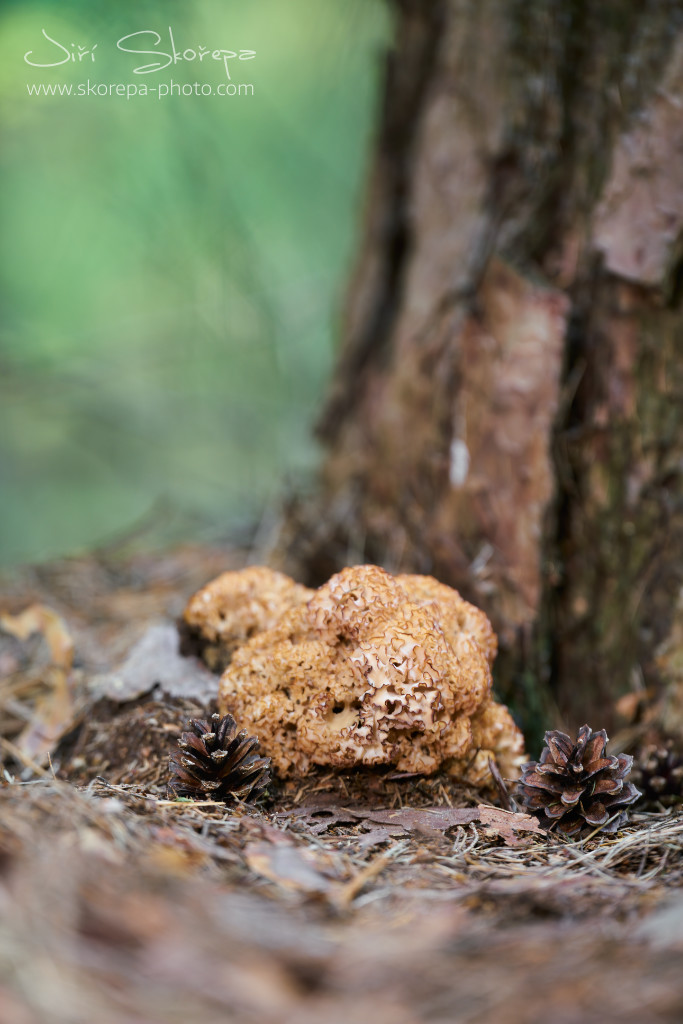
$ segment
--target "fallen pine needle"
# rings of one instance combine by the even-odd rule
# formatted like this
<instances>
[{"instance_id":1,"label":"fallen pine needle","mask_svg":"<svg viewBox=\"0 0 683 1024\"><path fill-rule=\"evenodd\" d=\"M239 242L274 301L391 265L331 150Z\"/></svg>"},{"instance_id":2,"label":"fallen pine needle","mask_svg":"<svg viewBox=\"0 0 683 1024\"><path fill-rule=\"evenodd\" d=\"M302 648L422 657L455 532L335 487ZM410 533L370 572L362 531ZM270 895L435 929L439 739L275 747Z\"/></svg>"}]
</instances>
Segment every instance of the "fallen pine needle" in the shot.
<instances>
[{"instance_id":1,"label":"fallen pine needle","mask_svg":"<svg viewBox=\"0 0 683 1024\"><path fill-rule=\"evenodd\" d=\"M340 891L336 896L335 902L340 908L348 907L363 888L370 880L375 878L388 864L392 858L391 853L384 853L373 860L363 869L356 874Z\"/></svg>"}]
</instances>

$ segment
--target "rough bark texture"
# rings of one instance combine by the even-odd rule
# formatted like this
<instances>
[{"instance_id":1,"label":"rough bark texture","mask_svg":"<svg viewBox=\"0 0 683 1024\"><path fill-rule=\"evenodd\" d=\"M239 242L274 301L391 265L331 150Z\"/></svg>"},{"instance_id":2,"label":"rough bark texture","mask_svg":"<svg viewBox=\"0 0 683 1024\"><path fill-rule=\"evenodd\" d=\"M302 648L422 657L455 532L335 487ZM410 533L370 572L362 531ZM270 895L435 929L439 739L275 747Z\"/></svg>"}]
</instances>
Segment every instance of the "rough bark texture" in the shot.
<instances>
[{"instance_id":1,"label":"rough bark texture","mask_svg":"<svg viewBox=\"0 0 683 1024\"><path fill-rule=\"evenodd\" d=\"M433 0L395 1L396 40L388 62L357 266L347 300L340 361L320 428L329 449L320 504L292 547L316 582L344 563L371 559L392 570L432 573L487 610L501 636L498 687L528 718L544 689L566 719L611 727L614 699L635 687L660 686L660 671L676 660L666 639L683 579L683 359L681 263L683 235L683 3L535 0ZM655 659L663 641L668 658Z\"/></svg>"}]
</instances>

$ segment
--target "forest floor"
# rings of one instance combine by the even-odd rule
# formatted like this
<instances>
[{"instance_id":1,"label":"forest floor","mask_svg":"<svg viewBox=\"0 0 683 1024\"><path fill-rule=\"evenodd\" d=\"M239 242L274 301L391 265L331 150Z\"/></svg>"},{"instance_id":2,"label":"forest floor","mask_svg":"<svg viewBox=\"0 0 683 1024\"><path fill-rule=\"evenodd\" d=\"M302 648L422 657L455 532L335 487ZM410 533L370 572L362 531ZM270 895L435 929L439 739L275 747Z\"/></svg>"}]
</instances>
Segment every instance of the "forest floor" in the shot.
<instances>
[{"instance_id":1,"label":"forest floor","mask_svg":"<svg viewBox=\"0 0 683 1024\"><path fill-rule=\"evenodd\" d=\"M683 812L635 813L619 835L570 843L545 833L446 777L403 777L392 772L324 773L274 785L256 804L177 801L166 798L168 755L189 718L212 710L217 680L192 659L178 658L173 625L192 591L222 570L243 564L240 554L190 548L155 557L111 552L13 573L2 580L0 648L0 1020L5 1024L152 1024L233 1021L262 1024L533 1024L681 1022L683 1015Z\"/></svg>"}]
</instances>

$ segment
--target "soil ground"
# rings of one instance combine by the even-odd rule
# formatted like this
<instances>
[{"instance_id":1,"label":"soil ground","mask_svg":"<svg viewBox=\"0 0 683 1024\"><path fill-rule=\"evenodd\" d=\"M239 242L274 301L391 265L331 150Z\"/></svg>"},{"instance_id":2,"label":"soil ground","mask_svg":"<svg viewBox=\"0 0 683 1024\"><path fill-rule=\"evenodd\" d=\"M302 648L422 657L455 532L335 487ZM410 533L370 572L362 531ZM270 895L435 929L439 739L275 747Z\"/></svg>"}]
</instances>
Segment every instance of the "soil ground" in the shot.
<instances>
[{"instance_id":1,"label":"soil ground","mask_svg":"<svg viewBox=\"0 0 683 1024\"><path fill-rule=\"evenodd\" d=\"M683 1019L683 811L634 812L619 835L570 843L534 830L495 806L495 797L464 789L448 777L415 778L389 772L323 773L273 786L256 804L200 804L166 798L168 755L188 719L212 710L216 679L172 650L173 625L190 593L219 571L242 564L240 553L191 548L156 557L114 551L15 573L3 579L0 611L13 616L32 606L40 631L22 640L16 619L7 619L0 640L0 1017L3 1024L147 1024L234 1021L262 1024L418 1024L534 1024L678 1022Z\"/></svg>"}]
</instances>

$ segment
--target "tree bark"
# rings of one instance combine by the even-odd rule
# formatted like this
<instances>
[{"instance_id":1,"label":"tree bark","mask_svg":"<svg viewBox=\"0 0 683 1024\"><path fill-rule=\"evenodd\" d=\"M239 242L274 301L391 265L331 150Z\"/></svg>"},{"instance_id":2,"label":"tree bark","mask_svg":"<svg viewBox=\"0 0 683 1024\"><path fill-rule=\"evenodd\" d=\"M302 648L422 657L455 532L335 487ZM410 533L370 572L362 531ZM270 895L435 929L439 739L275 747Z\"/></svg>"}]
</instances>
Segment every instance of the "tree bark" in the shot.
<instances>
[{"instance_id":1,"label":"tree bark","mask_svg":"<svg viewBox=\"0 0 683 1024\"><path fill-rule=\"evenodd\" d=\"M346 304L339 362L319 430L328 447L321 496L292 548L315 581L348 562L375 561L392 570L432 573L487 610L502 641L495 683L531 727L543 718L612 728L617 697L639 687L661 692L662 650L671 654L671 637L683 631L673 612L683 581L683 315L683 3L559 0L395 0L396 40L388 58L358 257Z\"/></svg>"}]
</instances>

